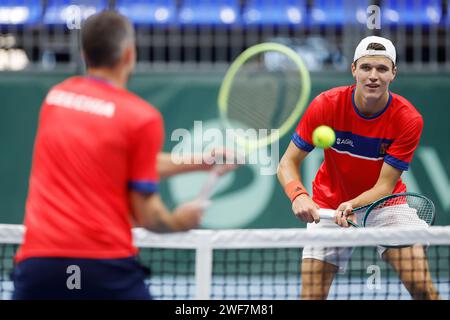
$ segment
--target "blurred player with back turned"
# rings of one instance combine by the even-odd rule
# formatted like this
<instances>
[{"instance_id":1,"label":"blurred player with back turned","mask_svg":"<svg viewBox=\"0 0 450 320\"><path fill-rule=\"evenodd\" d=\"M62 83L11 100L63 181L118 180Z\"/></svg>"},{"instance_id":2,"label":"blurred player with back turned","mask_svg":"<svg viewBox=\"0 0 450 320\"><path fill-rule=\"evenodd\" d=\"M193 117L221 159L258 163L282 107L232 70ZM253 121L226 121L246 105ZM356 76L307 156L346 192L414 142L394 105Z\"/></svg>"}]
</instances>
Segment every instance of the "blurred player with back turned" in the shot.
<instances>
[{"instance_id":1,"label":"blurred player with back turned","mask_svg":"<svg viewBox=\"0 0 450 320\"><path fill-rule=\"evenodd\" d=\"M87 75L72 77L53 87L47 95L41 109L38 130L36 136L26 209L24 242L16 256L16 266L13 274L15 289L13 299L150 299L149 291L144 282L148 272L136 261L137 250L132 243L131 226L140 226L158 232L171 232L188 230L198 225L204 208L203 203L193 201L182 205L170 213L158 194L158 179L178 173L193 170L210 170L212 166L205 163L194 165L172 163L170 155L161 153L164 137L163 120L159 112L142 99L126 90L126 83L134 68L136 57L133 27L126 18L112 11L104 11L87 19L81 30L82 51L87 67ZM70 270L80 270L80 284L74 288L67 285ZM224 167L222 174L231 167Z\"/></svg>"},{"instance_id":2,"label":"blurred player with back turned","mask_svg":"<svg viewBox=\"0 0 450 320\"><path fill-rule=\"evenodd\" d=\"M322 93L314 99L301 119L289 145L280 162L278 173L278 177L286 193L292 202L292 210L299 219L308 223L307 227L310 232L322 228L348 227L347 219L357 222L352 209L367 205L387 195L405 192L406 187L401 178L402 172L408 169L415 150L419 143L423 125L423 118L410 102L401 96L390 92L388 87L397 74L395 47L389 39L372 36L362 40L356 48L351 69L356 85L337 87ZM352 248L334 248L306 247L303 252L302 269L302 299L326 299L335 274L339 271L345 270L346 264L352 253ZM413 246L402 248L388 248L379 246L378 250L381 257L389 262L398 273L403 283L414 299L437 299L438 295L432 283L425 254L422 246ZM314 129L323 125L333 128L336 134L336 141L333 146L324 151L324 160L313 182L313 196L310 197L301 180L299 169L305 158L314 148L312 137ZM335 221L319 220L318 208L336 209Z\"/></svg>"}]
</instances>

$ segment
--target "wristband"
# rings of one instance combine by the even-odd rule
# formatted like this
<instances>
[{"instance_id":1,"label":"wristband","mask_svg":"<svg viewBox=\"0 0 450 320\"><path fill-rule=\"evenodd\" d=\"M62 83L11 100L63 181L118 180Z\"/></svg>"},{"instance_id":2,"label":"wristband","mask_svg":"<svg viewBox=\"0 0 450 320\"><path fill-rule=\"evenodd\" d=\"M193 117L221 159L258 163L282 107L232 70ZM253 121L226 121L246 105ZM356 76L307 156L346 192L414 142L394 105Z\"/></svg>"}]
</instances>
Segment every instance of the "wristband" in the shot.
<instances>
[{"instance_id":1,"label":"wristband","mask_svg":"<svg viewBox=\"0 0 450 320\"><path fill-rule=\"evenodd\" d=\"M308 193L303 187L299 180L295 180L290 182L284 188L286 194L292 202L299 196L303 194L309 195Z\"/></svg>"}]
</instances>

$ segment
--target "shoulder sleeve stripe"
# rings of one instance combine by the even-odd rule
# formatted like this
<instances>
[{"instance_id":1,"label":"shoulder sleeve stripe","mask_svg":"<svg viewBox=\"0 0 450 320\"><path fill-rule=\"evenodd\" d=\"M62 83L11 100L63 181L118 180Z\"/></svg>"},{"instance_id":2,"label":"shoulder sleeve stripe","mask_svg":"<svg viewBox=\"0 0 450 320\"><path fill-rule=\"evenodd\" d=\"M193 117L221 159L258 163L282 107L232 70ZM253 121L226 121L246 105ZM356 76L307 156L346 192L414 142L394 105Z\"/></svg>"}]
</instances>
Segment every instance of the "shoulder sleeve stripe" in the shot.
<instances>
[{"instance_id":1,"label":"shoulder sleeve stripe","mask_svg":"<svg viewBox=\"0 0 450 320\"><path fill-rule=\"evenodd\" d=\"M292 140L297 147L307 152L310 152L315 148L314 145L312 145L303 140L298 134L298 133L295 132L292 136L291 140Z\"/></svg>"},{"instance_id":2,"label":"shoulder sleeve stripe","mask_svg":"<svg viewBox=\"0 0 450 320\"><path fill-rule=\"evenodd\" d=\"M407 162L402 161L392 156L388 155L387 154L384 158L384 162L385 162L393 167L403 171L407 171L409 168L409 163Z\"/></svg>"},{"instance_id":3,"label":"shoulder sleeve stripe","mask_svg":"<svg viewBox=\"0 0 450 320\"><path fill-rule=\"evenodd\" d=\"M142 193L150 194L151 193L155 193L159 191L159 187L158 183L143 181L132 181L128 182L128 189L136 191Z\"/></svg>"}]
</instances>

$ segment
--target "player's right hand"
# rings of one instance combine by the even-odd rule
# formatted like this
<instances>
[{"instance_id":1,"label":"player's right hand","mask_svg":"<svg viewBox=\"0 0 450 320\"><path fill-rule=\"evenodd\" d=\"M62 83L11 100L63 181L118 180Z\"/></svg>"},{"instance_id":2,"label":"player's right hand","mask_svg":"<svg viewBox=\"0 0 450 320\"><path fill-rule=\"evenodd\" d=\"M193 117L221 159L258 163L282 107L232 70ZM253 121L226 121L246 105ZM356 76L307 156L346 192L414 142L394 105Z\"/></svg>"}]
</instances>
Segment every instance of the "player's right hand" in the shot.
<instances>
[{"instance_id":1,"label":"player's right hand","mask_svg":"<svg viewBox=\"0 0 450 320\"><path fill-rule=\"evenodd\" d=\"M307 194L303 194L294 199L292 206L292 210L296 217L305 222L311 223L312 222L318 223L320 220L319 213L318 211L319 207Z\"/></svg>"},{"instance_id":2,"label":"player's right hand","mask_svg":"<svg viewBox=\"0 0 450 320\"><path fill-rule=\"evenodd\" d=\"M195 200L193 201L187 202L181 205L175 209L174 214L174 218L176 222L176 227L177 231L187 231L194 228L198 227L201 221L204 211L210 203L209 201L203 201Z\"/></svg>"}]
</instances>

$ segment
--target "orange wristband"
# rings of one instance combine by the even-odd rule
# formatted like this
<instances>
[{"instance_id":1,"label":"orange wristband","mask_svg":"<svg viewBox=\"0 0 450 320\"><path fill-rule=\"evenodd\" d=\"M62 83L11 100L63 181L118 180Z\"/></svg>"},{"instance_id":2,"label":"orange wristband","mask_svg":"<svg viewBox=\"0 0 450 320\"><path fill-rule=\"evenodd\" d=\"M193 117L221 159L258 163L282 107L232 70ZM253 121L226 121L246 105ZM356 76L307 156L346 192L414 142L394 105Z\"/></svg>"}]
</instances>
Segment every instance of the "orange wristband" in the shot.
<instances>
[{"instance_id":1,"label":"orange wristband","mask_svg":"<svg viewBox=\"0 0 450 320\"><path fill-rule=\"evenodd\" d=\"M309 196L308 192L303 188L300 182L301 181L296 180L289 182L284 189L286 194L292 202L299 196L303 194L305 194Z\"/></svg>"}]
</instances>

